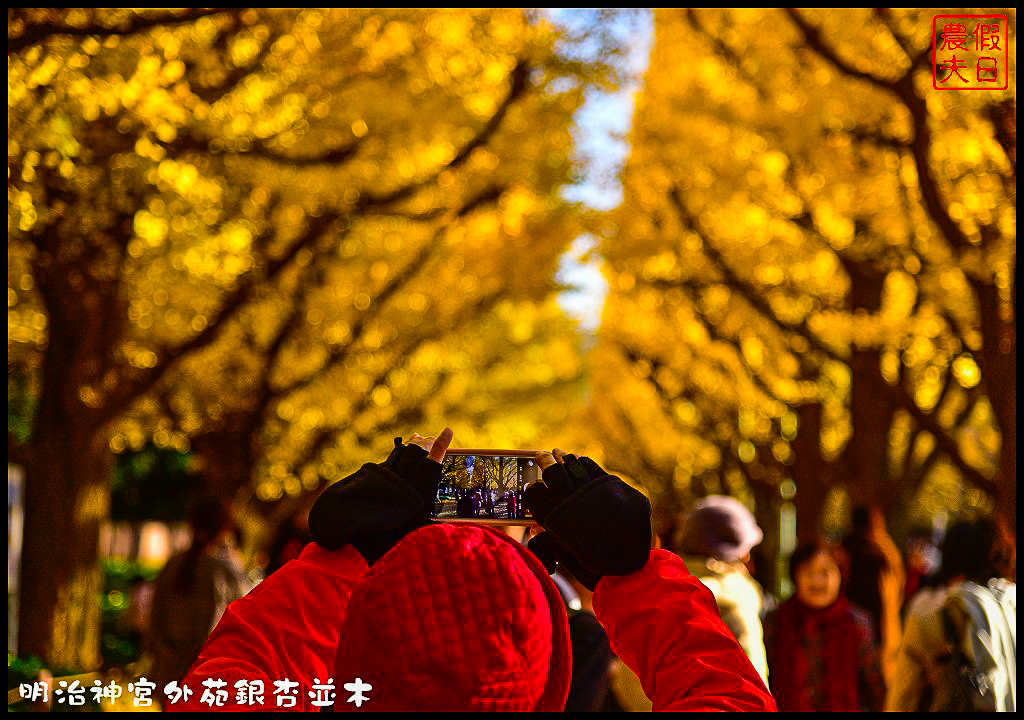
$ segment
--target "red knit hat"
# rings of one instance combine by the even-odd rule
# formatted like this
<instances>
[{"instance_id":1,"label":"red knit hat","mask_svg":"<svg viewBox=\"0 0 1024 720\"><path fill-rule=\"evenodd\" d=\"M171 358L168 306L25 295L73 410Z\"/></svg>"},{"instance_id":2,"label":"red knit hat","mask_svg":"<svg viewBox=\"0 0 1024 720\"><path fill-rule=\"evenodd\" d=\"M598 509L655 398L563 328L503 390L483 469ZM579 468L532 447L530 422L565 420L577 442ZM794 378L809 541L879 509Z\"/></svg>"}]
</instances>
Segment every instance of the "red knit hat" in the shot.
<instances>
[{"instance_id":1,"label":"red knit hat","mask_svg":"<svg viewBox=\"0 0 1024 720\"><path fill-rule=\"evenodd\" d=\"M563 711L567 697L571 673L571 650L566 609L555 586L540 562L523 546L499 532L482 526L438 523L414 531L372 567L352 595L342 629L334 675L337 710L356 710L343 686L358 679L372 686L362 709L381 711Z\"/></svg>"}]
</instances>

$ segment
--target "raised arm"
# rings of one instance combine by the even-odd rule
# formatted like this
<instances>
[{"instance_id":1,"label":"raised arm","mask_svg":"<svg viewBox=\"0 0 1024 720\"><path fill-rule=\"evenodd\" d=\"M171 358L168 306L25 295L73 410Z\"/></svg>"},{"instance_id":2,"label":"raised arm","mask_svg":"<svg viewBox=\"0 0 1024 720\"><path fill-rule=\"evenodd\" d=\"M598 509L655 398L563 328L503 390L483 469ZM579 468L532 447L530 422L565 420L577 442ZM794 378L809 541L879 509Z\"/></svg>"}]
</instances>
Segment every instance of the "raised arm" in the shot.
<instances>
[{"instance_id":1,"label":"raised arm","mask_svg":"<svg viewBox=\"0 0 1024 720\"><path fill-rule=\"evenodd\" d=\"M221 697L213 709L278 710L314 711L334 704L323 693L310 695L316 682L327 684L333 677L334 664L349 597L371 564L388 552L405 534L428 522L441 470L440 464L453 437L448 427L437 438L415 435L404 445L399 437L389 458L380 464L368 463L352 475L327 489L317 500L310 512L310 530L315 542L308 545L298 559L286 564L245 597L230 605L182 684L193 693L188 699L168 706L169 710L209 710L212 704L203 700L204 690L211 690L207 697ZM241 702L235 683L262 683L263 703ZM275 694L275 682L289 681L288 690Z\"/></svg>"},{"instance_id":2,"label":"raised arm","mask_svg":"<svg viewBox=\"0 0 1024 720\"><path fill-rule=\"evenodd\" d=\"M180 685L187 686L192 693L188 699L166 706L169 711L197 711L231 709L252 711L313 710L308 693L316 679L326 681L331 677L342 623L351 591L368 569L365 560L351 545L331 552L311 543L297 559L286 564L247 595L232 603L204 645L197 660ZM239 703L236 685L239 681L263 683L263 704ZM294 698L296 705L275 695L275 680L298 683L293 692L281 693L282 698ZM210 686L209 698L216 698L218 688L222 692L219 705L203 701L203 695Z\"/></svg>"},{"instance_id":3,"label":"raised arm","mask_svg":"<svg viewBox=\"0 0 1024 720\"><path fill-rule=\"evenodd\" d=\"M613 650L638 676L656 711L776 711L775 702L748 658L719 615L713 594L690 572L679 557L665 550L655 549L642 570L625 576L606 576L598 583L594 598L595 612L608 633Z\"/></svg>"},{"instance_id":4,"label":"raised arm","mask_svg":"<svg viewBox=\"0 0 1024 720\"><path fill-rule=\"evenodd\" d=\"M613 650L637 674L656 710L776 710L775 703L755 669L721 618L712 592L690 573L681 559L665 550L651 550L650 504L642 494L600 468L593 460L557 451L538 455L543 481L526 488L526 502L544 532L531 539L530 546L550 570L561 563L582 583L595 591L594 609L608 633Z\"/></svg>"}]
</instances>

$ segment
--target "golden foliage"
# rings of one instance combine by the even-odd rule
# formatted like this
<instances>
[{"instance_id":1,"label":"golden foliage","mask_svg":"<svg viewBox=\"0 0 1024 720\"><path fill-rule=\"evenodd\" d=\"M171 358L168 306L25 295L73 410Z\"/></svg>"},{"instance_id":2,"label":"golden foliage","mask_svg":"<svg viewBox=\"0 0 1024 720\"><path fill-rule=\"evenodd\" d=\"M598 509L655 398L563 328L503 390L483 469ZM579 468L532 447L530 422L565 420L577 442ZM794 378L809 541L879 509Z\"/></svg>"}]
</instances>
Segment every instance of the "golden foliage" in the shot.
<instances>
[{"instance_id":1,"label":"golden foliage","mask_svg":"<svg viewBox=\"0 0 1024 720\"><path fill-rule=\"evenodd\" d=\"M776 487L793 472L794 409L811 402L824 408L819 450L859 501L880 502L890 509L896 496L907 500L925 478L959 476L992 492L1000 446L994 403L1005 389L985 383L985 372L997 373L996 359L982 354L1005 341L985 334L980 298L988 287L997 290L999 313L1012 323L1016 207L1013 165L995 111L1015 101L1013 91L938 92L931 89L931 15L924 11L662 10L656 15L656 40L643 92L638 97L622 205L607 218L603 251L610 288L595 368L594 413L601 412L600 438L614 437L622 446L613 453L671 507L685 506L693 496L718 488L726 475L740 469L748 482ZM883 479L859 477L843 453L874 432L874 421L888 437ZM879 394L892 399L885 418L853 409L853 400ZM935 433L950 439L934 453L923 447ZM925 517L936 508L934 495L919 514ZM880 374L882 380L869 388L864 381ZM889 424L903 417L904 432Z\"/></svg>"},{"instance_id":2,"label":"golden foliage","mask_svg":"<svg viewBox=\"0 0 1024 720\"><path fill-rule=\"evenodd\" d=\"M575 211L557 196L572 167L571 117L582 100L588 68L564 62L554 48L560 33L547 22L518 10L335 9L186 11L104 9L19 11L11 18L9 37L21 51L9 54L9 356L13 364L39 374L52 334L70 330L47 321L55 305L94 295L97 312L111 314L106 328L84 327L87 339L71 362L80 370L77 400L110 422L109 447L120 452L151 440L186 451L196 436L249 428L243 443L259 448L253 463L260 498L292 494L336 478L402 433L438 431L445 422L456 424L456 437L486 445L533 444L559 424L559 414L538 412L530 395L550 392L570 405L580 368L576 332L552 301L556 261L579 231Z\"/></svg>"}]
</instances>

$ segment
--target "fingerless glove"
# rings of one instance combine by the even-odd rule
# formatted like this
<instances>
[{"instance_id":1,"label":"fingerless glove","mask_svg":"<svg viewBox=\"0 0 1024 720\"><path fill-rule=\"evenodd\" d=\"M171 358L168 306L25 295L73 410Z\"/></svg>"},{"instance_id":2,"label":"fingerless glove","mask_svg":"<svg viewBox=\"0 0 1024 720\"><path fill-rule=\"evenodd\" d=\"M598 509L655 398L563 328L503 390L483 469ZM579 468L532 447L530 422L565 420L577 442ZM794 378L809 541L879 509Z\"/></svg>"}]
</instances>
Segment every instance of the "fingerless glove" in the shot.
<instances>
[{"instance_id":1,"label":"fingerless glove","mask_svg":"<svg viewBox=\"0 0 1024 720\"><path fill-rule=\"evenodd\" d=\"M526 489L524 499L533 516L545 531L531 539L529 546L551 572L556 564L561 562L587 589L594 590L599 579L606 575L625 575L641 569L646 563L650 553L652 536L650 503L645 496L616 477L607 473L589 458L564 455L564 462L550 466L543 471L543 483L535 483Z\"/></svg>"},{"instance_id":2,"label":"fingerless glove","mask_svg":"<svg viewBox=\"0 0 1024 720\"><path fill-rule=\"evenodd\" d=\"M427 451L415 445L403 445L400 438L395 438L395 449L382 464L366 463L356 472L327 488L315 502L309 516L310 533L317 544L329 550L334 550L351 543L371 566L409 532L428 523L441 475L441 464L427 458Z\"/></svg>"}]
</instances>

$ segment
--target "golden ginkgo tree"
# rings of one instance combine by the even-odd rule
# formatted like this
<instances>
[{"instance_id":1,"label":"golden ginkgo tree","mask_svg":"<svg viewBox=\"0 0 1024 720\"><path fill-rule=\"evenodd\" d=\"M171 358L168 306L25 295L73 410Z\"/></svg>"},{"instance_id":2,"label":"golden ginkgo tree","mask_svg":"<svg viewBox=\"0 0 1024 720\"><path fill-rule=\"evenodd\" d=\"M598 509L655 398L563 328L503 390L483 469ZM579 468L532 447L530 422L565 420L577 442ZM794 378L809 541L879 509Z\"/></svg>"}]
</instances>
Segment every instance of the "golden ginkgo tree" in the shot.
<instances>
[{"instance_id":1,"label":"golden ginkgo tree","mask_svg":"<svg viewBox=\"0 0 1024 720\"><path fill-rule=\"evenodd\" d=\"M822 510L832 486L844 487L855 504L876 505L905 520L924 487L939 477L963 483L963 492L945 505L996 506L1015 524L1015 88L977 92L940 91L932 87L932 14L926 11L664 10L657 12L655 48L636 110L621 207L610 215L602 247L611 289L603 320L594 398L605 436L629 437L618 454L640 453L631 461L671 513L706 491L729 491L754 499L770 521L782 499L796 497L800 535L819 533Z\"/></svg>"},{"instance_id":2,"label":"golden ginkgo tree","mask_svg":"<svg viewBox=\"0 0 1024 720\"><path fill-rule=\"evenodd\" d=\"M29 398L30 425L9 426L9 456L27 470L18 650L64 664L90 668L97 663L99 621L96 552L99 527L108 514L112 453L152 442L198 453L210 488L228 496L241 489L259 503L309 492L387 448L391 435L440 430L440 422L454 423L466 441L530 443L569 406L579 389L578 339L552 297L557 260L579 229L575 211L558 194L572 176L571 121L587 83L608 76L558 52L559 32L540 16L519 10L14 9L9 12L9 393Z\"/></svg>"}]
</instances>

